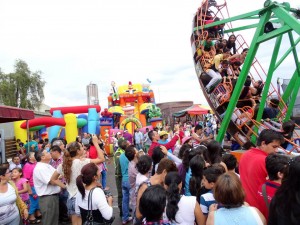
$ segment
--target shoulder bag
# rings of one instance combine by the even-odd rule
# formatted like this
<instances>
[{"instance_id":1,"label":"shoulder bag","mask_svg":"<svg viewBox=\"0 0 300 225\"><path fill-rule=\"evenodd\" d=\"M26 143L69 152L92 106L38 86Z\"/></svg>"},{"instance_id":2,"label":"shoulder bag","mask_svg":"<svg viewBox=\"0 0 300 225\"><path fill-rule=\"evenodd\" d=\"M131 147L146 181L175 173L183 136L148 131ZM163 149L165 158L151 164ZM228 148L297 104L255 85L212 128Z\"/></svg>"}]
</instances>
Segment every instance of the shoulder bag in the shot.
<instances>
[{"instance_id":1,"label":"shoulder bag","mask_svg":"<svg viewBox=\"0 0 300 225\"><path fill-rule=\"evenodd\" d=\"M115 218L113 215L112 218L109 220L105 220L103 217L103 222L95 222L93 218L92 201L92 196L93 190L96 188L92 188L89 193L88 198L88 211L87 215L86 220L83 224L84 225L111 225L113 222Z\"/></svg>"}]
</instances>

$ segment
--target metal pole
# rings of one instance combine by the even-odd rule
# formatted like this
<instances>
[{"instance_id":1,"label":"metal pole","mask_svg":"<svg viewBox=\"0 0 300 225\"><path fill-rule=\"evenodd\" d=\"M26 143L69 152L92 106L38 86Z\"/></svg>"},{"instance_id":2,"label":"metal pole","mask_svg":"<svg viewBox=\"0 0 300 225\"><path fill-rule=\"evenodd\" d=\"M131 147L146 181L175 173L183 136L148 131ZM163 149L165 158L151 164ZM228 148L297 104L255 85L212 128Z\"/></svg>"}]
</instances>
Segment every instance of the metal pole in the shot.
<instances>
[{"instance_id":1,"label":"metal pole","mask_svg":"<svg viewBox=\"0 0 300 225\"><path fill-rule=\"evenodd\" d=\"M261 120L265 106L265 103L267 99L269 90L271 84L272 78L274 72L274 68L276 63L282 39L282 35L279 35L276 40L275 45L272 56L265 84L262 95L260 103L259 108L256 119L258 122ZM256 141L256 136L253 134L251 138L252 143L255 143ZM258 128L259 127L255 126L253 131L256 133L258 132Z\"/></svg>"},{"instance_id":2,"label":"metal pole","mask_svg":"<svg viewBox=\"0 0 300 225\"><path fill-rule=\"evenodd\" d=\"M4 137L5 137L4 133L4 129L0 129L0 145L1 153L2 163L5 163L6 159L5 152L5 144Z\"/></svg>"}]
</instances>

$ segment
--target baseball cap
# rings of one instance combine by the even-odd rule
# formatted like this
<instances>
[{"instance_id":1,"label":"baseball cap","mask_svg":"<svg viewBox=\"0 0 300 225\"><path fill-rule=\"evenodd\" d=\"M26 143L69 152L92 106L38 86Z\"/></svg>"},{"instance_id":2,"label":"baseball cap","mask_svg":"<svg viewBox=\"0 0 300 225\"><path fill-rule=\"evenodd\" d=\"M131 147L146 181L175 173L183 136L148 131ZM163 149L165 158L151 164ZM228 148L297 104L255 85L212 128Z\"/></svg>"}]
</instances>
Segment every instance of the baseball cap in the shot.
<instances>
[{"instance_id":1,"label":"baseball cap","mask_svg":"<svg viewBox=\"0 0 300 225\"><path fill-rule=\"evenodd\" d=\"M160 131L159 133L159 137L160 136L168 135L169 134L165 131Z\"/></svg>"}]
</instances>

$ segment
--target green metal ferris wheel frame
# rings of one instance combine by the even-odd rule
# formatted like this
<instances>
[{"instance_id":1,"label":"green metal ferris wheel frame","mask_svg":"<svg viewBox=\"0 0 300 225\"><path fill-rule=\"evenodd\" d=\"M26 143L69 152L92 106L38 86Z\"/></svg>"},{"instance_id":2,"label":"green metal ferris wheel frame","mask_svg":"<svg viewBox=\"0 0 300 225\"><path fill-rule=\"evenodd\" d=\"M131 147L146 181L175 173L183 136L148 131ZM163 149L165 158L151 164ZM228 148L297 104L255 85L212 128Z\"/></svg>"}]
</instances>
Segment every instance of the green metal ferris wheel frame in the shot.
<instances>
[{"instance_id":1,"label":"green metal ferris wheel frame","mask_svg":"<svg viewBox=\"0 0 300 225\"><path fill-rule=\"evenodd\" d=\"M241 27L225 30L224 33L232 33L232 32L256 28L256 30L238 80L231 97L216 140L221 142L223 139L229 124L244 84L258 49L261 43L268 41L274 38L276 38L275 44L267 74L264 88L262 93L261 102L256 119L257 122L261 120L266 100L267 100L269 90L274 72L287 57L289 54L293 54L296 67L296 69L286 89L281 98L285 103L289 102L287 111L284 120L290 120L300 86L300 64L296 49L297 44L300 42L300 22L293 15L289 14L298 11L290 7L290 3L279 3L268 0L264 2L264 8L244 14L221 20L204 26L203 28L209 28L218 25L238 20L247 19L259 20L259 22L257 23ZM288 35L291 47L286 52L279 60L277 60L283 35L287 33ZM267 22L277 23L281 24L281 27L265 34L265 26ZM292 32L294 31L299 37L295 41ZM257 140L254 134L251 139L253 143ZM203 27L196 27L194 31L201 29ZM254 130L257 134L258 127L254 127ZM283 103L279 106L283 109Z\"/></svg>"}]
</instances>

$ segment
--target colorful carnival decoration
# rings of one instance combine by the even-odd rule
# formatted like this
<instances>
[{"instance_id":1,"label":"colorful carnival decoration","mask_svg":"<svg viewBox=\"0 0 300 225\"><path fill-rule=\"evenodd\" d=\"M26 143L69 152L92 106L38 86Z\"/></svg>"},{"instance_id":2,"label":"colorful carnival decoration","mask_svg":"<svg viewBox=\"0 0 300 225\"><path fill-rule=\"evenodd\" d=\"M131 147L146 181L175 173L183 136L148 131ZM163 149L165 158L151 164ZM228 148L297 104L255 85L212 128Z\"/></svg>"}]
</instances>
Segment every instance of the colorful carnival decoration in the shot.
<instances>
[{"instance_id":1,"label":"colorful carnival decoration","mask_svg":"<svg viewBox=\"0 0 300 225\"><path fill-rule=\"evenodd\" d=\"M112 135L116 135L117 131L123 133L123 130L127 130L128 132L132 134L136 128L140 128L151 127L151 130L153 125L161 124L161 115L160 110L155 104L154 93L150 86L151 81L147 80L146 84L136 84L130 81L127 84L116 87L115 82L112 82L112 89L108 98L108 110L104 110L101 114L100 123L102 139L106 139L107 134L106 130L109 129L110 138L109 142L105 147L108 153L113 150L112 145ZM152 108L152 114L156 115L155 119L150 119L149 114Z\"/></svg>"},{"instance_id":2,"label":"colorful carnival decoration","mask_svg":"<svg viewBox=\"0 0 300 225\"><path fill-rule=\"evenodd\" d=\"M44 138L48 136L50 141L54 138L59 137L65 138L69 142L75 141L76 137L78 134L78 128L81 128L83 132L88 132L92 134L97 134L97 129L99 133L99 113L101 109L99 105L88 105L84 106L62 107L55 108L51 108L50 111L53 117L41 117L26 121L18 121L14 123L14 127L15 135L16 139L20 139L22 142L26 142L27 138L27 128L30 133L31 137L37 130L39 132L39 136ZM82 114L77 117L75 114L79 114L80 113L88 113L88 115ZM49 132L45 129L49 127Z\"/></svg>"},{"instance_id":3,"label":"colorful carnival decoration","mask_svg":"<svg viewBox=\"0 0 300 225\"><path fill-rule=\"evenodd\" d=\"M162 114L160 108L155 105L151 105L149 108L149 118L150 118L149 120L151 123L153 127L158 127L159 129L162 128L163 124L162 126L162 120L161 116Z\"/></svg>"},{"instance_id":4,"label":"colorful carnival decoration","mask_svg":"<svg viewBox=\"0 0 300 225\"><path fill-rule=\"evenodd\" d=\"M111 90L111 94L113 101L119 100L118 87L117 89L116 84L113 80L111 83L112 89Z\"/></svg>"},{"instance_id":5,"label":"colorful carnival decoration","mask_svg":"<svg viewBox=\"0 0 300 225\"><path fill-rule=\"evenodd\" d=\"M149 116L150 118L161 117L162 114L160 108L155 105L152 105L149 109Z\"/></svg>"}]
</instances>

